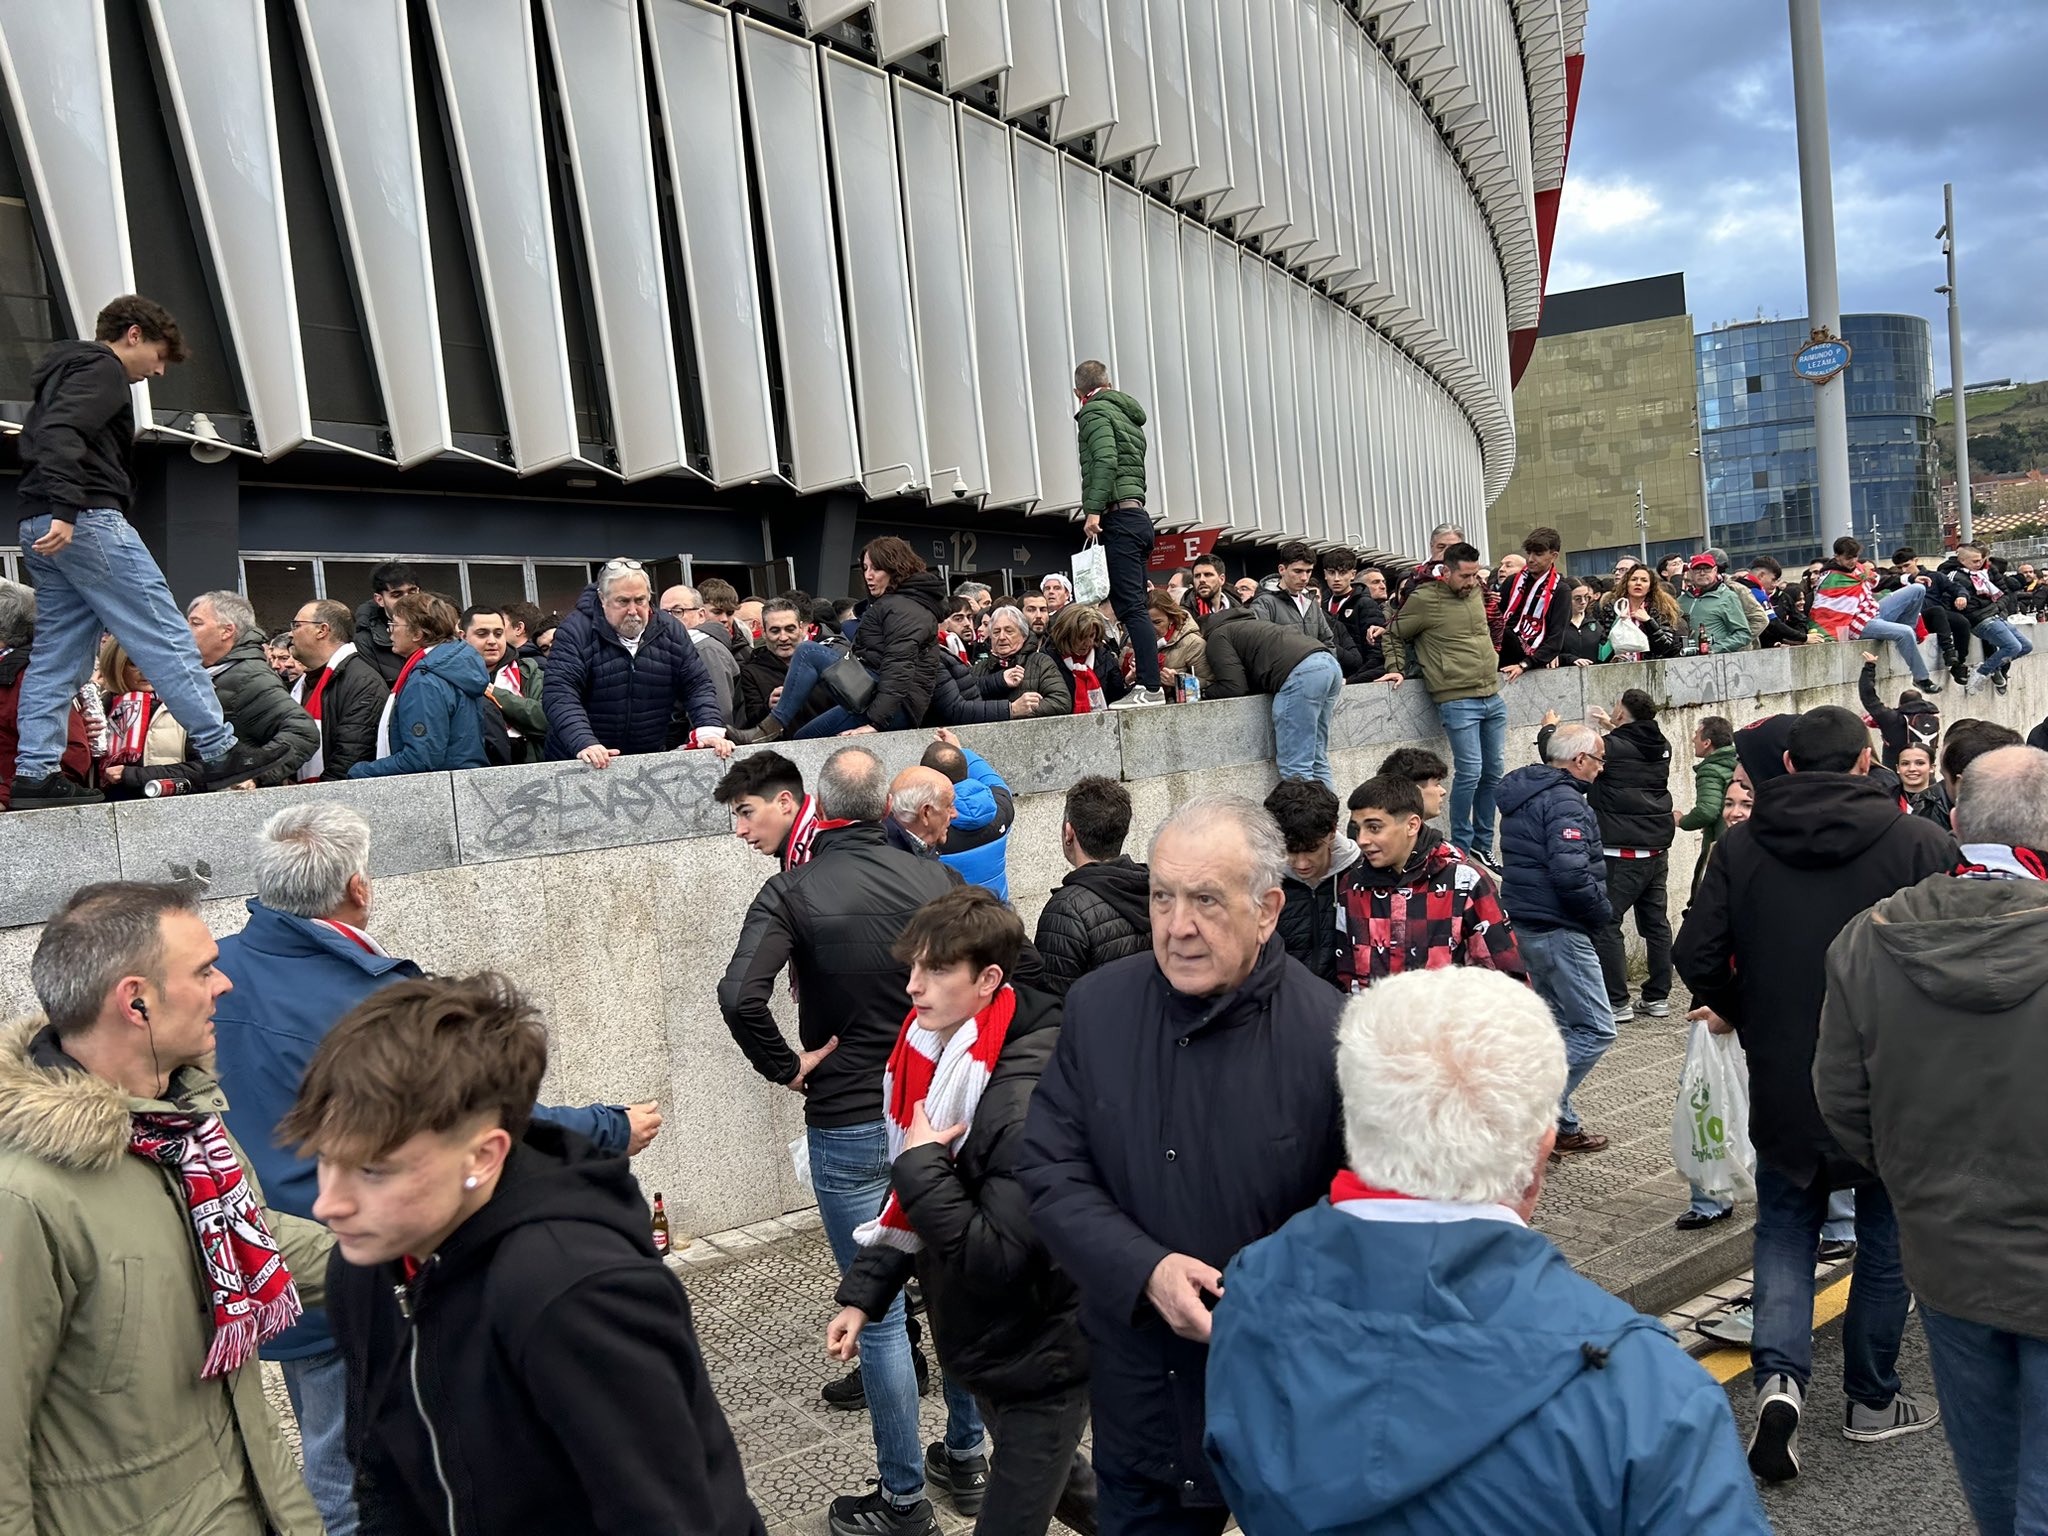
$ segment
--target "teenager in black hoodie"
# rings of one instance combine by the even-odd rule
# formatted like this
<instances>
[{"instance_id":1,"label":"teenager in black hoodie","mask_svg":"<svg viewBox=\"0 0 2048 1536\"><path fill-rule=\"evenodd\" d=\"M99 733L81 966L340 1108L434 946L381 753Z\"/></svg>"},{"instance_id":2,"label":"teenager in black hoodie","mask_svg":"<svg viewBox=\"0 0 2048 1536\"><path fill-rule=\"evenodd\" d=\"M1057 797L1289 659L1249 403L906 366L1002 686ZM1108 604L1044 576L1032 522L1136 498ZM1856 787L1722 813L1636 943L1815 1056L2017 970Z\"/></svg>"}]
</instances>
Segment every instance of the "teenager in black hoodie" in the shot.
<instances>
[{"instance_id":1,"label":"teenager in black hoodie","mask_svg":"<svg viewBox=\"0 0 2048 1536\"><path fill-rule=\"evenodd\" d=\"M488 974L466 979L400 981L357 1007L324 1038L279 1136L319 1158L320 1190L314 1212L336 1235L326 1307L346 1364L348 1445L364 1530L387 1536L526 1531L577 1536L761 1536L763 1524L744 1488L738 1449L707 1379L684 1290L653 1249L647 1209L626 1161L529 1115L546 1063L546 1032L536 1012L505 979Z\"/></svg>"}]
</instances>

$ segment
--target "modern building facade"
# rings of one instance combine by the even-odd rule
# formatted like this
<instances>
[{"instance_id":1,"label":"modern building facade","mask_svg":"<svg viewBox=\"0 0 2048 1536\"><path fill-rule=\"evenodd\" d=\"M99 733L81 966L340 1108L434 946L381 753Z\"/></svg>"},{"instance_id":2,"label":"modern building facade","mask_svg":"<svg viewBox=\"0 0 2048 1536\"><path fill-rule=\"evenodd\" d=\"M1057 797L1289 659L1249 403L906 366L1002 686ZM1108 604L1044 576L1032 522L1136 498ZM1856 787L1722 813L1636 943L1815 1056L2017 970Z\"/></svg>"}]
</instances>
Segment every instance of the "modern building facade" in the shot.
<instances>
[{"instance_id":1,"label":"modern building facade","mask_svg":"<svg viewBox=\"0 0 2048 1536\"><path fill-rule=\"evenodd\" d=\"M596 560L623 552L759 590L846 591L864 538L902 532L952 575L1037 577L1076 548L1073 364L1098 356L1151 413L1150 507L1161 525L1412 551L1450 508L1475 519L1513 471L1512 351L1534 333L1577 81L1585 0L999 0L947 7L939 0L294 0L0 0L7 143L0 160L0 274L13 333L0 338L0 429L27 411L31 362L51 337L87 334L105 298L141 290L178 313L194 359L136 394L145 431L141 524L181 593L240 579L272 617L314 592L355 600L377 558L404 554L458 595L570 600Z\"/></svg>"},{"instance_id":2,"label":"modern building facade","mask_svg":"<svg viewBox=\"0 0 2048 1536\"><path fill-rule=\"evenodd\" d=\"M1693 329L1680 273L1549 295L1532 360L1515 388L1517 459L1515 472L1487 519L1496 559L1536 526L1555 527L1563 537L1568 572L1610 572L1619 555L1639 554L1646 541L1653 562L1670 553L1696 551L1706 540L1693 358ZM1647 529L1637 522L1639 492Z\"/></svg>"},{"instance_id":3,"label":"modern building facade","mask_svg":"<svg viewBox=\"0 0 2048 1536\"><path fill-rule=\"evenodd\" d=\"M1818 525L1812 387L1792 373L1792 358L1811 336L1808 322L1803 318L1720 327L1697 336L1696 348L1701 436L1705 454L1709 524L1713 537L1737 562L1767 553L1788 567L1804 564L1823 553ZM1935 499L1934 378L1930 325L1922 316L1852 313L1843 317L1842 334L1853 350L1846 380L1853 527L1857 537L1883 554L1903 542L1925 551L1942 547Z\"/></svg>"}]
</instances>

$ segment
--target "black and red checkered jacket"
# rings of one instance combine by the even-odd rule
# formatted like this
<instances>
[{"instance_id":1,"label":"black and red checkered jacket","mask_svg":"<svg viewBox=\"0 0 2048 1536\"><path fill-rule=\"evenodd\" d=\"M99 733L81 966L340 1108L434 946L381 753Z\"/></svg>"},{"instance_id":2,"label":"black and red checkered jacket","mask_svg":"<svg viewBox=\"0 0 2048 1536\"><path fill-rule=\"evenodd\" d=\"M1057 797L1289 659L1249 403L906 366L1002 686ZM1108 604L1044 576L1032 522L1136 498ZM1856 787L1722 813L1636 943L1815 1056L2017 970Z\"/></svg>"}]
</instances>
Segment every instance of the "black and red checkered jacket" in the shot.
<instances>
[{"instance_id":1,"label":"black and red checkered jacket","mask_svg":"<svg viewBox=\"0 0 2048 1536\"><path fill-rule=\"evenodd\" d=\"M1339 885L1336 924L1338 987L1348 993L1404 971L1466 966L1490 968L1524 981L1528 980L1512 927L1489 874L1427 826L1405 868L1396 874L1361 862L1346 872Z\"/></svg>"}]
</instances>

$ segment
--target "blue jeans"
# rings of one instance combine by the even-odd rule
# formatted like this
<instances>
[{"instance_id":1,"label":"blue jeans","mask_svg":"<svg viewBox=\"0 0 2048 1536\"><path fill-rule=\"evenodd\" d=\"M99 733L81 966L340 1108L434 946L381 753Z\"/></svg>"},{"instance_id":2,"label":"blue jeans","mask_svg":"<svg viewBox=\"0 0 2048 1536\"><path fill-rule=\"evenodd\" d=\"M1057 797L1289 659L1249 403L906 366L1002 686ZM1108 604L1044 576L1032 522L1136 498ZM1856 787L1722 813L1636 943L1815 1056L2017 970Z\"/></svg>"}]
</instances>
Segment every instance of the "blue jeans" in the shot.
<instances>
[{"instance_id":1,"label":"blue jeans","mask_svg":"<svg viewBox=\"0 0 2048 1536\"><path fill-rule=\"evenodd\" d=\"M302 1475L329 1536L355 1536L359 1522L353 1494L353 1470L345 1451L346 1369L338 1348L322 1354L281 1362L286 1388L299 1426L304 1464Z\"/></svg>"},{"instance_id":2,"label":"blue jeans","mask_svg":"<svg viewBox=\"0 0 2048 1536\"><path fill-rule=\"evenodd\" d=\"M1984 659L1978 670L1982 675L1989 676L2001 671L2015 661L2032 652L2032 643L2003 618L1990 617L1979 620L1974 629L1984 653ZM40 646L40 628L37 641Z\"/></svg>"},{"instance_id":3,"label":"blue jeans","mask_svg":"<svg viewBox=\"0 0 2048 1536\"><path fill-rule=\"evenodd\" d=\"M194 749L206 760L217 760L235 746L235 733L224 721L214 686L201 662L188 627L151 555L121 513L107 508L79 512L70 544L55 555L36 554L31 546L50 530L49 514L23 519L18 530L24 565L37 594L34 646L18 701L17 777L36 780L57 772L66 743L67 715L72 697L92 674L102 630L112 632L187 734Z\"/></svg>"},{"instance_id":4,"label":"blue jeans","mask_svg":"<svg viewBox=\"0 0 2048 1536\"><path fill-rule=\"evenodd\" d=\"M1345 682L1336 656L1323 651L1299 662L1273 697L1271 707L1278 770L1283 779L1315 779L1337 793L1328 753L1332 719Z\"/></svg>"},{"instance_id":5,"label":"blue jeans","mask_svg":"<svg viewBox=\"0 0 2048 1536\"><path fill-rule=\"evenodd\" d=\"M1926 597L1926 588L1909 581L1896 590L1883 596L1879 603L1877 617L1866 623L1859 638L1872 643L1890 639L1907 667L1910 676L1918 682L1928 677L1927 665L1921 655L1915 625Z\"/></svg>"},{"instance_id":6,"label":"blue jeans","mask_svg":"<svg viewBox=\"0 0 2048 1536\"><path fill-rule=\"evenodd\" d=\"M1149 515L1143 508L1105 510L1101 515L1101 536L1111 587L1110 603L1123 629L1134 656L1137 686L1157 690L1160 686L1157 639L1148 615L1147 569L1157 533Z\"/></svg>"},{"instance_id":7,"label":"blue jeans","mask_svg":"<svg viewBox=\"0 0 2048 1536\"><path fill-rule=\"evenodd\" d=\"M1495 847L1496 791L1504 772L1507 713L1504 699L1497 694L1492 697L1451 701L1438 705L1438 715L1449 739L1453 760L1453 778L1449 801L1450 839L1462 850L1491 856Z\"/></svg>"},{"instance_id":8,"label":"blue jeans","mask_svg":"<svg viewBox=\"0 0 2048 1536\"><path fill-rule=\"evenodd\" d=\"M2048 1531L2048 1341L1959 1319L1923 1306L1920 1317L1928 1340L1944 1426L1963 1490L1982 1536Z\"/></svg>"},{"instance_id":9,"label":"blue jeans","mask_svg":"<svg viewBox=\"0 0 2048 1536\"><path fill-rule=\"evenodd\" d=\"M1690 1199L1689 1210L1701 1215L1713 1215L1732 1209L1734 1202L1705 1192L1689 1181Z\"/></svg>"},{"instance_id":10,"label":"blue jeans","mask_svg":"<svg viewBox=\"0 0 2048 1536\"><path fill-rule=\"evenodd\" d=\"M861 1331L859 1355L883 1490L901 1500L917 1496L923 1487L923 1455L919 1436L917 1387L905 1323L905 1302L900 1294L881 1318L871 1320ZM853 1236L855 1228L879 1215L890 1190L890 1174L885 1123L879 1120L867 1124L840 1128L809 1127L806 1133L812 1179L825 1232L843 1274L861 1251ZM983 1443L983 1426L971 1396L948 1381L943 1384L948 1413L947 1448L961 1456L977 1454Z\"/></svg>"},{"instance_id":11,"label":"blue jeans","mask_svg":"<svg viewBox=\"0 0 2048 1536\"><path fill-rule=\"evenodd\" d=\"M850 653L818 642L803 642L791 658L785 678L781 700L771 713L787 729L805 706L823 673ZM790 739L810 739L828 736L872 722L880 730L904 729L910 724L903 709L896 710L888 721L871 721L835 703L794 732Z\"/></svg>"},{"instance_id":12,"label":"blue jeans","mask_svg":"<svg viewBox=\"0 0 2048 1536\"><path fill-rule=\"evenodd\" d=\"M1821 1184L1802 1188L1760 1159L1757 1171L1757 1211L1754 1235L1754 1295L1753 1376L1759 1387L1770 1374L1788 1374L1805 1390L1811 1380L1815 1256L1830 1192ZM1909 1304L1901 1268L1896 1219L1886 1190L1873 1180L1856 1186L1856 1267L1843 1327L1843 1371L1846 1396L1872 1409L1884 1409L1901 1389L1896 1365Z\"/></svg>"},{"instance_id":13,"label":"blue jeans","mask_svg":"<svg viewBox=\"0 0 2048 1536\"><path fill-rule=\"evenodd\" d=\"M1581 1123L1572 1103L1572 1094L1611 1046L1617 1035L1599 961L1589 934L1573 929L1559 928L1546 930L1518 929L1518 947L1536 990L1551 1011L1564 1041L1569 1071L1557 1118L1561 1134L1580 1132Z\"/></svg>"}]
</instances>

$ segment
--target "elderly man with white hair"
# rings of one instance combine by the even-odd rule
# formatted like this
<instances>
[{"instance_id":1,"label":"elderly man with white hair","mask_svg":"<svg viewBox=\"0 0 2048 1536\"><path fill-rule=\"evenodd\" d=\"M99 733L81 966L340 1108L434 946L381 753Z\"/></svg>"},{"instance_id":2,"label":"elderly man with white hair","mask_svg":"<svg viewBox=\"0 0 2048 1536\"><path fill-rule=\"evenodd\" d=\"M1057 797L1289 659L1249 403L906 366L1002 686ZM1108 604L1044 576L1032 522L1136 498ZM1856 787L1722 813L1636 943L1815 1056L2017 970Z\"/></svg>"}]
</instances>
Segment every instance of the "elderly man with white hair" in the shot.
<instances>
[{"instance_id":1,"label":"elderly man with white hair","mask_svg":"<svg viewBox=\"0 0 2048 1536\"><path fill-rule=\"evenodd\" d=\"M1724 1392L1658 1323L1576 1273L1550 1240L1528 1226L1543 1185L1566 1068L1565 1049L1541 999L1520 983L1484 970L1450 969L1397 975L1350 1001L1339 1029L1337 1056L1347 1161L1322 1200L1230 1264L1215 1319L1208 1379L1210 1457L1245 1530L1268 1536L1590 1531L1643 1536L1768 1533Z\"/></svg>"},{"instance_id":2,"label":"elderly man with white hair","mask_svg":"<svg viewBox=\"0 0 2048 1536\"><path fill-rule=\"evenodd\" d=\"M1210 1309L1224 1292L1221 1266L1318 1199L1342 1163L1333 1046L1340 995L1288 955L1277 934L1287 853L1280 829L1259 804L1238 795L1191 799L1160 826L1149 853L1151 948L1083 975L1068 992L1061 1040L1031 1102L1026 1130L1029 1161L1019 1170L1039 1236L1081 1292L1082 1325L1093 1349L1094 1454L1102 1535L1220 1536L1231 1514L1201 1452Z\"/></svg>"}]
</instances>

